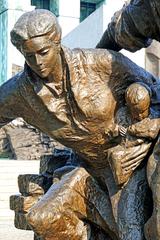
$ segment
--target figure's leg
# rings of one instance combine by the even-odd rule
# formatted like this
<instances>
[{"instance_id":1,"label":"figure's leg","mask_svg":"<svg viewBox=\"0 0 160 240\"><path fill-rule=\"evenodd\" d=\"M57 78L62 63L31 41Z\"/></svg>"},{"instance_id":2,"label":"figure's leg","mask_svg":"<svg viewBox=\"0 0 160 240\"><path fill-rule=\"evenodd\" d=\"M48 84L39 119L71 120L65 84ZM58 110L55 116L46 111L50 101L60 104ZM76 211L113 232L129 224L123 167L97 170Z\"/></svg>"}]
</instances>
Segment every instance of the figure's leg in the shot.
<instances>
[{"instance_id":1,"label":"figure's leg","mask_svg":"<svg viewBox=\"0 0 160 240\"><path fill-rule=\"evenodd\" d=\"M142 167L142 165L137 168L137 164L139 165L144 159L149 149L150 144L143 144L127 147L123 145L118 145L112 148L108 152L108 160L110 164L104 171L106 183L111 201L115 220L117 224L119 236L119 240L144 240L144 223L148 220L147 205L147 201L150 196L149 193L150 193L147 180L146 171L146 167ZM112 170L109 169L111 165Z\"/></svg>"},{"instance_id":2,"label":"figure's leg","mask_svg":"<svg viewBox=\"0 0 160 240\"><path fill-rule=\"evenodd\" d=\"M85 221L94 223L108 233L111 233L113 240L117 239L116 234L116 229L112 214L111 205L108 196L99 187L95 180L82 168L77 168L70 173L66 174L59 182L54 184L43 197L30 211L28 215L28 222L32 227L36 234L40 235L46 240L85 240L90 239L90 229L89 224L85 224Z\"/></svg>"},{"instance_id":3,"label":"figure's leg","mask_svg":"<svg viewBox=\"0 0 160 240\"><path fill-rule=\"evenodd\" d=\"M148 190L148 186L145 172L145 168L137 169L130 178L127 184L121 188L116 185L114 181L113 176L111 172L106 175L106 183L108 187L115 219L117 224L119 237L120 240L144 240L144 226L146 219L145 210L146 212L146 204L145 202L147 198Z\"/></svg>"},{"instance_id":4,"label":"figure's leg","mask_svg":"<svg viewBox=\"0 0 160 240\"><path fill-rule=\"evenodd\" d=\"M145 225L145 236L147 240L159 240L160 238L160 136L155 146L152 154L149 159L147 169L147 175L149 184L152 191L153 199L153 210L151 218L148 221Z\"/></svg>"},{"instance_id":5,"label":"figure's leg","mask_svg":"<svg viewBox=\"0 0 160 240\"><path fill-rule=\"evenodd\" d=\"M147 203L150 196L149 193L149 189L147 181L146 173L146 169L144 166L142 169L138 169L134 172L126 186L122 189L120 200L118 206L118 226L120 237L121 240L143 240L145 239L144 232L144 225L148 218L148 205Z\"/></svg>"}]
</instances>

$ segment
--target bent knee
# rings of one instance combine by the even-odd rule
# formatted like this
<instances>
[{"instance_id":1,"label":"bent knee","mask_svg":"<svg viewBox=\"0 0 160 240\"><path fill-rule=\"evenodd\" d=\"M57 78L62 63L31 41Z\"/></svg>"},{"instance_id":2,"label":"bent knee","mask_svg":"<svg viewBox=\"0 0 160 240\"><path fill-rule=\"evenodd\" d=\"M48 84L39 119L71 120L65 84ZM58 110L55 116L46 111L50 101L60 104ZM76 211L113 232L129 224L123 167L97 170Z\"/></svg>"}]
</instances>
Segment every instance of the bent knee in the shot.
<instances>
[{"instance_id":1,"label":"bent knee","mask_svg":"<svg viewBox=\"0 0 160 240\"><path fill-rule=\"evenodd\" d=\"M43 220L42 217L43 215L44 214L40 215L42 214L39 214L39 212L33 209L32 211L32 209L28 212L27 217L27 221L29 225L33 228L35 228L39 223L40 225Z\"/></svg>"},{"instance_id":2,"label":"bent knee","mask_svg":"<svg viewBox=\"0 0 160 240\"><path fill-rule=\"evenodd\" d=\"M66 237L68 238L66 239L82 239L81 237L85 229L82 221L78 219L76 215L71 211L66 211L56 212L52 213L46 210L46 212L42 212L39 208L39 210L31 209L27 216L27 220L29 224L32 228L34 232L38 235L43 237L52 236L52 239L60 239Z\"/></svg>"}]
</instances>

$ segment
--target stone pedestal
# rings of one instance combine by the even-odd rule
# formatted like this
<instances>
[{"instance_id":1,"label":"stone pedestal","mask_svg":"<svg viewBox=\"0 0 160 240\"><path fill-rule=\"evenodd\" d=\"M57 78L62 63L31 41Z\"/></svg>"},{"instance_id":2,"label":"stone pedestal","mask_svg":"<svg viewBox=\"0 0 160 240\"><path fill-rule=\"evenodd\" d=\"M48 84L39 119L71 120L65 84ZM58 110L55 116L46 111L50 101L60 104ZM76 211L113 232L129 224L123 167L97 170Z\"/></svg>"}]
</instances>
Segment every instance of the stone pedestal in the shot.
<instances>
[{"instance_id":1,"label":"stone pedestal","mask_svg":"<svg viewBox=\"0 0 160 240\"><path fill-rule=\"evenodd\" d=\"M14 223L16 228L26 230L32 230L28 223L26 218L27 214L30 210L41 198L48 190L52 184L53 182L53 172L57 169L62 167L68 162L72 162L73 159L75 159L75 156L71 150L67 149L55 149L54 154L52 154L44 155L41 160L40 170L40 174L29 174L19 175L18 178L18 185L20 194L10 196L10 209L14 211L15 211L15 216ZM35 235L33 240L42 240L44 239L40 237Z\"/></svg>"},{"instance_id":2,"label":"stone pedestal","mask_svg":"<svg viewBox=\"0 0 160 240\"><path fill-rule=\"evenodd\" d=\"M44 176L36 174L25 174L23 175L19 175L18 179L18 183L20 194L16 195L12 195L10 198L10 209L15 211L15 218L14 223L16 228L26 230L32 230L30 226L28 224L26 218L26 216L32 206L38 202L39 200L49 188L51 186L52 182L53 181L47 180Z\"/></svg>"}]
</instances>

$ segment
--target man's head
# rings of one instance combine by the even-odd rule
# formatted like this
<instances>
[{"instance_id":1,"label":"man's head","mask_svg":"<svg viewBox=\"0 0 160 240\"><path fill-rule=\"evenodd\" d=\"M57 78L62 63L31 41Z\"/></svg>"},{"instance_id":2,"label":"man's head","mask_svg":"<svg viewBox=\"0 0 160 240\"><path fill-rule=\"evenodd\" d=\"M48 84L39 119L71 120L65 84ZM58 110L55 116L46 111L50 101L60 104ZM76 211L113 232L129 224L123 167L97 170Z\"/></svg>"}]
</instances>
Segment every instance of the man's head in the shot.
<instances>
[{"instance_id":1,"label":"man's head","mask_svg":"<svg viewBox=\"0 0 160 240\"><path fill-rule=\"evenodd\" d=\"M129 109L132 119L139 121L140 121L148 116L150 112L150 94L148 89L143 85L139 83L132 83L127 89L125 94L125 98L127 106Z\"/></svg>"},{"instance_id":2,"label":"man's head","mask_svg":"<svg viewBox=\"0 0 160 240\"><path fill-rule=\"evenodd\" d=\"M53 69L57 60L58 55L60 52L61 33L61 29L54 14L47 10L38 9L33 11L25 13L19 18L11 32L11 41L24 56L28 65L30 66L33 71L37 73L40 77L44 78L48 76Z\"/></svg>"}]
</instances>

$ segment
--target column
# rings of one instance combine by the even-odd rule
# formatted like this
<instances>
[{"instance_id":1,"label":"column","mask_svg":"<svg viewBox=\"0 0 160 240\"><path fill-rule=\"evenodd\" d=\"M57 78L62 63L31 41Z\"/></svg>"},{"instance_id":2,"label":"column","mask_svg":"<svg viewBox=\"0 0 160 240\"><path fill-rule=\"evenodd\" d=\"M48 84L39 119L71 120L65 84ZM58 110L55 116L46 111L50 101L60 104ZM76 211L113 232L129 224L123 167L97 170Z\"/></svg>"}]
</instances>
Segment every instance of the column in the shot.
<instances>
[{"instance_id":1,"label":"column","mask_svg":"<svg viewBox=\"0 0 160 240\"><path fill-rule=\"evenodd\" d=\"M24 59L22 55L12 44L10 40L10 32L12 29L15 23L22 14L27 11L30 11L35 8L34 7L30 5L30 0L20 1L22 0L8 0L8 5L7 14L8 18L7 41L8 48L7 49L7 64L8 68L7 75L7 79L11 78L12 76L22 68L23 68L24 63Z\"/></svg>"},{"instance_id":2,"label":"column","mask_svg":"<svg viewBox=\"0 0 160 240\"><path fill-rule=\"evenodd\" d=\"M0 38L0 86L5 80L6 82L7 76L7 45L8 47L7 42L8 34L7 30L8 26L8 19L7 10L8 4L7 6L7 1L3 0L1 0L0 5Z\"/></svg>"}]
</instances>

